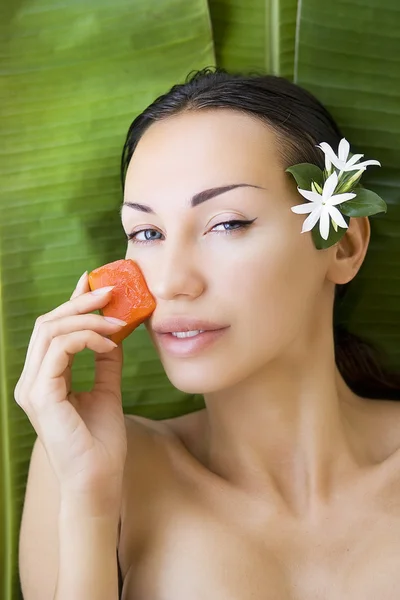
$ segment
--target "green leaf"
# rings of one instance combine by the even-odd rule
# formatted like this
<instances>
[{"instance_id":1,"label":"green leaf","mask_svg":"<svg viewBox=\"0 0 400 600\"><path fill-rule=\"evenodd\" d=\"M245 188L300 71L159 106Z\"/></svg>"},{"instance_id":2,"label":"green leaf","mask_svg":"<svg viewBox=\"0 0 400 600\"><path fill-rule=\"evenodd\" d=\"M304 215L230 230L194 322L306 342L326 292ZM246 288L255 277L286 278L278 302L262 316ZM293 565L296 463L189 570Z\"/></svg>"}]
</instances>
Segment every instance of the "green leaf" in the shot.
<instances>
[{"instance_id":1,"label":"green leaf","mask_svg":"<svg viewBox=\"0 0 400 600\"><path fill-rule=\"evenodd\" d=\"M382 168L368 167L362 179L363 185L383 198L387 205L387 213L376 215L371 221L371 238L367 254L361 269L352 282L337 314L338 324L343 324L353 332L367 338L382 351L386 367L400 372L400 278L400 228L400 148L396 136L396 125L400 120L400 80L398 64L400 41L400 16L397 0L369 0L366 7L357 0L346 0L340 3L340 11L336 3L317 0L303 0L299 6L299 20L297 30L295 70L295 82L312 92L328 108L355 153L364 153L363 160L376 159L380 161Z\"/></svg>"},{"instance_id":2,"label":"green leaf","mask_svg":"<svg viewBox=\"0 0 400 600\"><path fill-rule=\"evenodd\" d=\"M382 212L387 212L387 206L384 200L373 191L362 188L355 188L352 192L356 193L356 198L345 202L339 206L341 213L350 217L359 217L370 216Z\"/></svg>"},{"instance_id":3,"label":"green leaf","mask_svg":"<svg viewBox=\"0 0 400 600\"><path fill-rule=\"evenodd\" d=\"M94 0L49 3L42 0L23 0L3 3L1 44L2 70L0 90L1 144L0 297L1 464L0 597L4 600L21 600L17 561L18 534L29 463L35 432L27 416L14 400L13 391L23 367L28 344L36 318L68 300L79 277L83 272L125 256L126 242L118 212L122 197L119 180L120 155L127 130L134 117L159 95L176 83L183 82L189 71L214 64L213 43L206 0L166 0L162 2ZM125 356L122 386L124 411L161 419L205 406L201 398L181 393L170 384L145 330L140 328L123 343ZM90 389L94 376L93 353L87 349L75 357L73 377L75 390Z\"/></svg>"},{"instance_id":4,"label":"green leaf","mask_svg":"<svg viewBox=\"0 0 400 600\"><path fill-rule=\"evenodd\" d=\"M209 0L210 11L213 27L216 57L218 66L236 71L271 73L293 79L294 63L297 0L238 0Z\"/></svg>"},{"instance_id":5,"label":"green leaf","mask_svg":"<svg viewBox=\"0 0 400 600\"><path fill-rule=\"evenodd\" d=\"M339 241L346 234L346 229L338 226L336 232L332 224L332 221L330 221L330 226L328 238L326 241L320 234L319 227L319 222L315 225L311 231L312 237L315 245L318 250L325 249L330 247ZM349 219L345 217L344 218L347 224L349 223Z\"/></svg>"},{"instance_id":6,"label":"green leaf","mask_svg":"<svg viewBox=\"0 0 400 600\"><path fill-rule=\"evenodd\" d=\"M323 171L316 165L309 163L300 163L295 165L294 165L287 168L286 171L292 174L296 181L297 185L300 189L311 190L311 181L314 181L323 188Z\"/></svg>"}]
</instances>

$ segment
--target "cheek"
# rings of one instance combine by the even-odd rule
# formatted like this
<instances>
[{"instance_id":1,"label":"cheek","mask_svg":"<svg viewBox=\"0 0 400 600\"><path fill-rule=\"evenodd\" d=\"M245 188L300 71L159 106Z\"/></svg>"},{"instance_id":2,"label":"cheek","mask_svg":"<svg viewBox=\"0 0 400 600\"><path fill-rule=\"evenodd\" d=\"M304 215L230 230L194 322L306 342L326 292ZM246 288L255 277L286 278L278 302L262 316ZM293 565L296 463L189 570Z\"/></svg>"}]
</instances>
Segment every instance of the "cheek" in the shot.
<instances>
[{"instance_id":1,"label":"cheek","mask_svg":"<svg viewBox=\"0 0 400 600\"><path fill-rule=\"evenodd\" d=\"M307 264L307 258L298 246L290 245L290 242L283 244L276 241L270 244L255 244L253 248L236 255L229 268L225 269L224 276L219 282L220 293L223 297L227 312L238 326L243 335L250 342L261 338L270 343L285 337L299 328L306 315L309 306L313 306L313 297L316 293L318 274ZM221 271L222 267L214 266L215 270Z\"/></svg>"},{"instance_id":2,"label":"cheek","mask_svg":"<svg viewBox=\"0 0 400 600\"><path fill-rule=\"evenodd\" d=\"M140 245L135 246L133 242L128 242L127 249L125 255L125 259L132 259L140 268L148 286L149 286L155 281L157 281L157 274L161 271L159 266L160 260L159 255L153 250Z\"/></svg>"}]
</instances>

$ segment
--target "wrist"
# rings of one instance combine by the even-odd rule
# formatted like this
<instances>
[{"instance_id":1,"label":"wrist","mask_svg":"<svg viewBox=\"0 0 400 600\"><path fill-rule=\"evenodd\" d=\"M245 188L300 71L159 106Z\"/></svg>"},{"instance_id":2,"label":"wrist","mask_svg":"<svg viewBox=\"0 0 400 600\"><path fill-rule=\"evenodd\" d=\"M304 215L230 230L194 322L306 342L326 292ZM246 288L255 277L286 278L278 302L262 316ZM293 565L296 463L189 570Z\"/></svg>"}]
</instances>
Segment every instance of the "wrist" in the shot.
<instances>
[{"instance_id":1,"label":"wrist","mask_svg":"<svg viewBox=\"0 0 400 600\"><path fill-rule=\"evenodd\" d=\"M116 522L118 525L121 506L121 496L117 496L110 498L104 498L97 496L89 496L85 494L65 492L61 492L60 507L60 518L69 518L98 519L106 521Z\"/></svg>"}]
</instances>

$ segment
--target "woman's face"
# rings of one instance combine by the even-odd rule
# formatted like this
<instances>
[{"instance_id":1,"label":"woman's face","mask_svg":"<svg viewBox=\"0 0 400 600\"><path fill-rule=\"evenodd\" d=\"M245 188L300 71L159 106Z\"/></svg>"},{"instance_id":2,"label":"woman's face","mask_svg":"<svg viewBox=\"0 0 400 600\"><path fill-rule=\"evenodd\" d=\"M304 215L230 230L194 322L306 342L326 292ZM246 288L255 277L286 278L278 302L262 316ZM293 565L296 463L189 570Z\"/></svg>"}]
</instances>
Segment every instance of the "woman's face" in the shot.
<instances>
[{"instance_id":1,"label":"woman's face","mask_svg":"<svg viewBox=\"0 0 400 600\"><path fill-rule=\"evenodd\" d=\"M211 393L229 387L252 376L294 344L305 344L324 311L321 291L324 285L330 251L316 251L310 233L300 234L305 215L295 215L289 208L305 201L297 192L293 178L285 172L277 151L278 140L272 130L257 120L234 111L220 109L188 112L155 123L143 135L133 155L127 172L124 202L142 205L142 209L123 206L122 221L126 234L137 233L136 237L128 242L126 257L137 262L157 303L156 309L146 325L170 380L175 387L189 393ZM201 333L195 338L180 340L169 334L157 335L153 329L170 317L207 320L224 329L217 334ZM247 184L224 192L191 206L191 198L203 191L237 184ZM245 227L238 221L252 222ZM223 226L229 220L237 223Z\"/></svg>"}]
</instances>

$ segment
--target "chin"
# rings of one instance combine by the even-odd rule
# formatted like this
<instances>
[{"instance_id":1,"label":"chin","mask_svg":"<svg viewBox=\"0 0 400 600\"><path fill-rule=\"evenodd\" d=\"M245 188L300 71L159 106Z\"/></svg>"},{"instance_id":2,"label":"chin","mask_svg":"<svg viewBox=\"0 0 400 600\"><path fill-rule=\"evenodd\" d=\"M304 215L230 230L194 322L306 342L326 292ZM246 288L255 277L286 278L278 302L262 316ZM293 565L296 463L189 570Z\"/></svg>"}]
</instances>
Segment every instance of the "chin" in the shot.
<instances>
[{"instance_id":1,"label":"chin","mask_svg":"<svg viewBox=\"0 0 400 600\"><path fill-rule=\"evenodd\" d=\"M214 360L212 366L208 363L199 364L200 361L195 361L191 364L186 361L179 361L175 364L167 364L163 362L164 369L169 380L174 387L183 392L189 394L199 394L203 395L217 392L230 387L238 381L237 373L231 372L225 368L217 365Z\"/></svg>"},{"instance_id":2,"label":"chin","mask_svg":"<svg viewBox=\"0 0 400 600\"><path fill-rule=\"evenodd\" d=\"M179 381L177 382L169 378L172 385L178 390L186 394L195 395L193 394L205 396L204 395L218 392L221 388L221 386L205 385L204 382L185 382Z\"/></svg>"}]
</instances>

